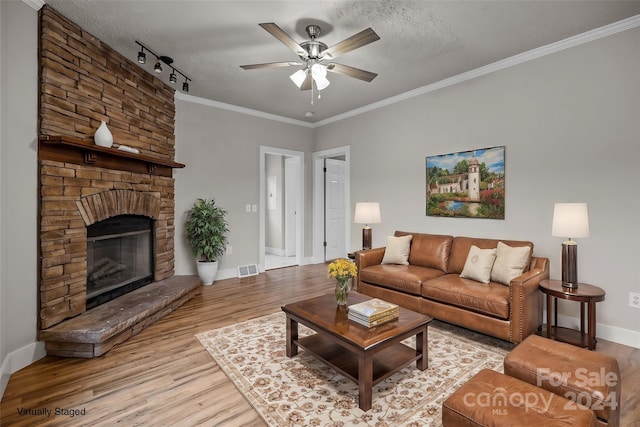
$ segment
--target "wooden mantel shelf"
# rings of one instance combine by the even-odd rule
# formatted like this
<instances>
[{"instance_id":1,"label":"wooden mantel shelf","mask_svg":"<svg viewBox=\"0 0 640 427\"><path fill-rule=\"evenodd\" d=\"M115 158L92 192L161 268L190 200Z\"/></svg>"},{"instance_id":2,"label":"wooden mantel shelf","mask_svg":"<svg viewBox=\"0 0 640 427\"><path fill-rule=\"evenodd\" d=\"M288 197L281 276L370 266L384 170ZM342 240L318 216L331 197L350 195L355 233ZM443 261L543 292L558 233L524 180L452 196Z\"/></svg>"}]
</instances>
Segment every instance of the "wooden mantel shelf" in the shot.
<instances>
[{"instance_id":1,"label":"wooden mantel shelf","mask_svg":"<svg viewBox=\"0 0 640 427\"><path fill-rule=\"evenodd\" d=\"M103 147L96 145L92 142L67 136L60 136L42 135L39 139L38 160L49 160L77 164L81 164L117 170L161 176L171 177L173 168L185 168L184 164L167 159L110 148Z\"/></svg>"}]
</instances>

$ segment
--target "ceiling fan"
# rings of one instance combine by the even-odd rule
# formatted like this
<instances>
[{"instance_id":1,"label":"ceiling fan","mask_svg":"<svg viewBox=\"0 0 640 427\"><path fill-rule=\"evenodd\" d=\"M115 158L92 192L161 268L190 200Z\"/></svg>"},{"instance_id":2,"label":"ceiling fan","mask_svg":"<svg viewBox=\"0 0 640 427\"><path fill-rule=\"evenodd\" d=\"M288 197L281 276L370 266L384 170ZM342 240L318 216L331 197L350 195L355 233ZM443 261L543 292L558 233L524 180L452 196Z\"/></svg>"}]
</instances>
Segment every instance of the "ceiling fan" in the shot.
<instances>
[{"instance_id":1,"label":"ceiling fan","mask_svg":"<svg viewBox=\"0 0 640 427\"><path fill-rule=\"evenodd\" d=\"M330 61L341 55L381 39L370 27L330 47L315 39L322 33L319 25L309 25L305 28L310 39L299 44L275 23L261 23L260 26L296 53L302 61L291 61L244 65L240 65L244 70L296 66L305 66L290 76L291 80L302 90L311 90L314 83L318 91L328 87L330 83L326 77L327 71L344 75L368 82L372 81L378 74Z\"/></svg>"}]
</instances>

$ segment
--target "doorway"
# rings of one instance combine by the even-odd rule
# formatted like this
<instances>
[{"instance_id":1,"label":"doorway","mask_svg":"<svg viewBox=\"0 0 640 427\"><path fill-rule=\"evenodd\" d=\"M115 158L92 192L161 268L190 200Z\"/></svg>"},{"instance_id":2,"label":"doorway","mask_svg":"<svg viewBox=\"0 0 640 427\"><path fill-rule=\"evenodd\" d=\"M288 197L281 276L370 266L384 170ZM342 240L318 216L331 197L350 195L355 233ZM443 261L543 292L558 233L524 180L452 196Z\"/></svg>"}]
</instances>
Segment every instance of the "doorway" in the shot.
<instances>
[{"instance_id":1,"label":"doorway","mask_svg":"<svg viewBox=\"0 0 640 427\"><path fill-rule=\"evenodd\" d=\"M314 232L313 247L313 254L314 262L318 263L333 259L346 257L350 243L350 170L350 147L347 146L313 153L314 177L314 211L313 228Z\"/></svg>"},{"instance_id":2,"label":"doorway","mask_svg":"<svg viewBox=\"0 0 640 427\"><path fill-rule=\"evenodd\" d=\"M261 271L277 268L300 265L304 244L302 222L304 217L303 202L304 175L303 170L304 152L260 146L260 232L259 255Z\"/></svg>"}]
</instances>

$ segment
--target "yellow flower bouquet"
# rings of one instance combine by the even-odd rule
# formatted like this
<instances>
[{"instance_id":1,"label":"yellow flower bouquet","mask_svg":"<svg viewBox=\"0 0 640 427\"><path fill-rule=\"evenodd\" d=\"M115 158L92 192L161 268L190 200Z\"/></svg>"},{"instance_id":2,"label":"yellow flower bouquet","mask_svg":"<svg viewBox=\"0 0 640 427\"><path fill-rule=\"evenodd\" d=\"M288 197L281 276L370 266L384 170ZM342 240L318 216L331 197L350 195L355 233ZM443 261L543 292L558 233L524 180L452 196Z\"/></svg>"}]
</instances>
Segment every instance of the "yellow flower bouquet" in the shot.
<instances>
[{"instance_id":1,"label":"yellow flower bouquet","mask_svg":"<svg viewBox=\"0 0 640 427\"><path fill-rule=\"evenodd\" d=\"M349 260L345 259L338 259L328 264L328 271L329 277L337 279L337 283L335 291L336 299L338 305L346 305L347 303L349 291L349 285L350 279L356 276L357 272L357 268L355 264Z\"/></svg>"}]
</instances>

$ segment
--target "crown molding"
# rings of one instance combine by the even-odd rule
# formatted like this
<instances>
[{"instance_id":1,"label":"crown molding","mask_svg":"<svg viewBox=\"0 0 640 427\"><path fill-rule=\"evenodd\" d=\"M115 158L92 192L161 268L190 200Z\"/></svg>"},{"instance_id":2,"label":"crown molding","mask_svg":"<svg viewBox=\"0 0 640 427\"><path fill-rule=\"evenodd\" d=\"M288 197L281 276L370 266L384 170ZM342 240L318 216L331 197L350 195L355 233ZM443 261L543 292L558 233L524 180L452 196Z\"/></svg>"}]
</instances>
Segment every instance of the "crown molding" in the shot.
<instances>
[{"instance_id":1,"label":"crown molding","mask_svg":"<svg viewBox=\"0 0 640 427\"><path fill-rule=\"evenodd\" d=\"M313 123L306 122L299 120L260 111L234 105L211 100L186 94L176 91L174 95L175 99L199 104L212 107L223 109L274 121L311 128L315 127Z\"/></svg>"},{"instance_id":2,"label":"crown molding","mask_svg":"<svg viewBox=\"0 0 640 427\"><path fill-rule=\"evenodd\" d=\"M365 106L314 123L314 128L358 115L418 96L473 79L558 52L628 30L640 26L640 14L635 16L577 35L543 46L510 57L445 79Z\"/></svg>"},{"instance_id":3,"label":"crown molding","mask_svg":"<svg viewBox=\"0 0 640 427\"><path fill-rule=\"evenodd\" d=\"M45 5L45 1L43 0L22 0L23 2L35 10L38 11Z\"/></svg>"},{"instance_id":4,"label":"crown molding","mask_svg":"<svg viewBox=\"0 0 640 427\"><path fill-rule=\"evenodd\" d=\"M510 57L442 80L398 95L375 102L317 122L311 123L224 103L196 97L176 92L176 99L198 103L267 119L311 128L315 128L339 121L400 102L428 93L451 86L536 59L631 29L635 28L640 26L640 15L636 15L620 21L601 27L543 46Z\"/></svg>"}]
</instances>

